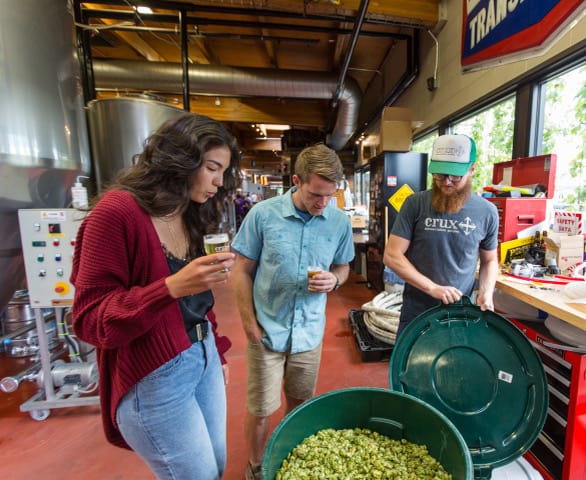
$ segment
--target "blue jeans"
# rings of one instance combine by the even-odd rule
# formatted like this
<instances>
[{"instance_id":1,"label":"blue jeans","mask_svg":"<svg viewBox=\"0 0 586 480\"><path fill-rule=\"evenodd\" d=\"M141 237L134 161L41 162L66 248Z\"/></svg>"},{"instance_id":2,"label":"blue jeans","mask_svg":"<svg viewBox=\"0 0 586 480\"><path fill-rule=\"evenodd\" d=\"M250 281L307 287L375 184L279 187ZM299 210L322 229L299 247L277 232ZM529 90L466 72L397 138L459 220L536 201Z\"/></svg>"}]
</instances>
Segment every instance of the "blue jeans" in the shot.
<instances>
[{"instance_id":1,"label":"blue jeans","mask_svg":"<svg viewBox=\"0 0 586 480\"><path fill-rule=\"evenodd\" d=\"M226 396L221 365L211 328L205 341L194 343L191 347L144 378L125 395L117 408L116 419L119 429L127 443L145 461L160 480L216 480L222 477L226 462Z\"/></svg>"}]
</instances>

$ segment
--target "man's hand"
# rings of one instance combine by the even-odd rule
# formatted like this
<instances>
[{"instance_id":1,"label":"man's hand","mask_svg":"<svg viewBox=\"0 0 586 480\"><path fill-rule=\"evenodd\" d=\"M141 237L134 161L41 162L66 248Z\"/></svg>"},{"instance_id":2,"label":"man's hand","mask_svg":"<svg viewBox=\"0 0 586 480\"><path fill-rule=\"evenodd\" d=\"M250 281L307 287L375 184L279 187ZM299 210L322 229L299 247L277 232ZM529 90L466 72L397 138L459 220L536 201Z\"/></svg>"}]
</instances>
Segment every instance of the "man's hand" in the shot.
<instances>
[{"instance_id":1,"label":"man's hand","mask_svg":"<svg viewBox=\"0 0 586 480\"><path fill-rule=\"evenodd\" d=\"M442 303L446 304L450 304L461 300L463 293L455 287L450 286L446 286L436 285L431 289L430 294L432 297L442 301Z\"/></svg>"}]
</instances>

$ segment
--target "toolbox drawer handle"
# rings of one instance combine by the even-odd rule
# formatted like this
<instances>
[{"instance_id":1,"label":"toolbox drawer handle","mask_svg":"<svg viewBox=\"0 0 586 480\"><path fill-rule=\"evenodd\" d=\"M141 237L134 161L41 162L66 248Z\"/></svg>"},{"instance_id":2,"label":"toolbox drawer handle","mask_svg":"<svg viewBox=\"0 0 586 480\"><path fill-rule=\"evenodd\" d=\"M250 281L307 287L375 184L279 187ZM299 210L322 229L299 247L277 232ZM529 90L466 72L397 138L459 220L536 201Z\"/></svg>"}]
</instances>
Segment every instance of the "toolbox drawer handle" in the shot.
<instances>
[{"instance_id":1,"label":"toolbox drawer handle","mask_svg":"<svg viewBox=\"0 0 586 480\"><path fill-rule=\"evenodd\" d=\"M535 220L535 216L533 215L526 214L524 215L518 215L517 217L519 225L520 224L533 224Z\"/></svg>"}]
</instances>

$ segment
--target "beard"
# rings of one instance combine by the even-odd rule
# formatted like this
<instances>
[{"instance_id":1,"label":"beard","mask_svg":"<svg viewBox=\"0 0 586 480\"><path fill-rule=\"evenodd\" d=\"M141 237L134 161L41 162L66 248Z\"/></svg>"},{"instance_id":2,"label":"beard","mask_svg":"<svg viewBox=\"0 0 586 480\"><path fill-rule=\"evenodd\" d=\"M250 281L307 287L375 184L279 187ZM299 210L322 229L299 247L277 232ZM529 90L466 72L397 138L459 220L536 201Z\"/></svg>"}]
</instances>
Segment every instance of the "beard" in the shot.
<instances>
[{"instance_id":1,"label":"beard","mask_svg":"<svg viewBox=\"0 0 586 480\"><path fill-rule=\"evenodd\" d=\"M442 192L441 188L437 185L435 181L432 184L432 208L439 213L457 213L470 196L472 187L472 178L469 177L462 186L458 185L459 188L454 190L451 194L446 194Z\"/></svg>"}]
</instances>

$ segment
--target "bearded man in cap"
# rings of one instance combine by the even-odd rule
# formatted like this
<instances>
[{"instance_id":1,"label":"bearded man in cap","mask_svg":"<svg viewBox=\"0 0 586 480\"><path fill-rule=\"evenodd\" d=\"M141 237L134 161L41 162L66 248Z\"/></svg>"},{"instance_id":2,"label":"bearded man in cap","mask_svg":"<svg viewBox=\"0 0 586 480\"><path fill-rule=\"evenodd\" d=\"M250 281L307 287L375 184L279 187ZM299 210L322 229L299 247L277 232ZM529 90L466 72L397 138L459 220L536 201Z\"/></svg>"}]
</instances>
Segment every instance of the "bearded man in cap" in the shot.
<instances>
[{"instance_id":1,"label":"bearded man in cap","mask_svg":"<svg viewBox=\"0 0 586 480\"><path fill-rule=\"evenodd\" d=\"M472 193L472 176L474 172L476 157L476 146L472 139L464 135L444 135L438 137L434 143L428 171L434 176L431 190L414 193L406 199L394 223L385 249L383 263L405 281L398 337L411 320L428 309L441 303L448 304L459 301L463 295L471 296L474 289L477 265L479 260L478 289L475 301L483 311L494 309L493 296L498 270L497 244L498 214L495 206L481 197Z\"/></svg>"}]
</instances>

